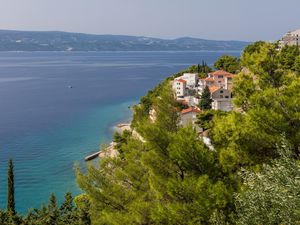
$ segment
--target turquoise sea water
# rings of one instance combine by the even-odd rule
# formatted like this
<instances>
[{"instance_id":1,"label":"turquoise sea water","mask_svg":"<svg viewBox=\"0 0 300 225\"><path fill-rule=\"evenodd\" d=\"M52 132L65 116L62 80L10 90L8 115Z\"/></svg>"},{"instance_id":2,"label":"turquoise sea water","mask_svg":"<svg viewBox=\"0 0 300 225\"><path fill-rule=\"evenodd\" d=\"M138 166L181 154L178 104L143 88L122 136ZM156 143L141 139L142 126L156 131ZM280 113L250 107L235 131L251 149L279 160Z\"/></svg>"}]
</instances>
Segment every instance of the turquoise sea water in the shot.
<instances>
[{"instance_id":1,"label":"turquoise sea water","mask_svg":"<svg viewBox=\"0 0 300 225\"><path fill-rule=\"evenodd\" d=\"M50 52L27 53L23 52L8 53L2 52L0 56L0 196L0 207L4 208L6 204L6 180L7 160L12 157L15 167L16 205L18 212L24 212L31 207L39 207L42 202L47 202L50 193L54 192L61 202L65 192L70 191L74 194L81 192L76 185L73 167L75 162L85 165L83 160L86 155L97 150L100 144L110 142L116 124L130 118L131 110L127 107L138 102L139 98L169 75L179 71L193 64L200 63L203 59L210 65L222 54L240 55L240 52L103 52L99 53L91 52L64 53Z\"/></svg>"}]
</instances>

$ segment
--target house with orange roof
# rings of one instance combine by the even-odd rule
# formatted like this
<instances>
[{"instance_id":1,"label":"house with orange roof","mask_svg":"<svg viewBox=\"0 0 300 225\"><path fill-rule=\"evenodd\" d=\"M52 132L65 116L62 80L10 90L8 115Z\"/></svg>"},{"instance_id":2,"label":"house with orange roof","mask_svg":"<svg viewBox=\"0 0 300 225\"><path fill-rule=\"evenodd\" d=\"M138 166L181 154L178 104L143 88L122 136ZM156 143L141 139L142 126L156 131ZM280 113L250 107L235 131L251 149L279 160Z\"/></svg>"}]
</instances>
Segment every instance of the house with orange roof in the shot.
<instances>
[{"instance_id":1,"label":"house with orange roof","mask_svg":"<svg viewBox=\"0 0 300 225\"><path fill-rule=\"evenodd\" d=\"M183 75L174 79L173 84L173 88L176 94L176 97L179 98L184 98L184 96L193 95L189 93L194 93L197 91L198 81L198 74L194 73L184 73Z\"/></svg>"},{"instance_id":2,"label":"house with orange roof","mask_svg":"<svg viewBox=\"0 0 300 225\"><path fill-rule=\"evenodd\" d=\"M180 125L184 126L184 127L188 125L188 124L192 124L197 130L198 131L200 132L200 128L198 127L196 123L197 119L197 115L201 113L202 112L199 108L195 107L190 107L187 109L185 109L180 112Z\"/></svg>"},{"instance_id":3,"label":"house with orange roof","mask_svg":"<svg viewBox=\"0 0 300 225\"><path fill-rule=\"evenodd\" d=\"M230 90L226 89L222 87L216 86L213 86L209 87L209 89L211 94L211 98L214 99L220 99L224 98L227 99L231 99L231 94Z\"/></svg>"},{"instance_id":4,"label":"house with orange roof","mask_svg":"<svg viewBox=\"0 0 300 225\"><path fill-rule=\"evenodd\" d=\"M222 87L216 86L210 86L209 89L211 93L212 103L212 109L217 110L226 111L230 111L234 108L233 107L231 100L232 100L231 91Z\"/></svg>"},{"instance_id":5,"label":"house with orange roof","mask_svg":"<svg viewBox=\"0 0 300 225\"><path fill-rule=\"evenodd\" d=\"M223 70L218 70L208 74L208 77L210 77L214 79L214 85L217 85L226 89L227 89L231 90L232 86L232 79L235 75L230 73Z\"/></svg>"},{"instance_id":6,"label":"house with orange roof","mask_svg":"<svg viewBox=\"0 0 300 225\"><path fill-rule=\"evenodd\" d=\"M232 80L235 75L230 73L223 70L219 70L209 73L208 74L207 78L201 79L200 78L199 84L199 88L198 88L200 95L206 86L210 87L211 86L217 86L222 87L226 89L232 90L233 85Z\"/></svg>"}]
</instances>

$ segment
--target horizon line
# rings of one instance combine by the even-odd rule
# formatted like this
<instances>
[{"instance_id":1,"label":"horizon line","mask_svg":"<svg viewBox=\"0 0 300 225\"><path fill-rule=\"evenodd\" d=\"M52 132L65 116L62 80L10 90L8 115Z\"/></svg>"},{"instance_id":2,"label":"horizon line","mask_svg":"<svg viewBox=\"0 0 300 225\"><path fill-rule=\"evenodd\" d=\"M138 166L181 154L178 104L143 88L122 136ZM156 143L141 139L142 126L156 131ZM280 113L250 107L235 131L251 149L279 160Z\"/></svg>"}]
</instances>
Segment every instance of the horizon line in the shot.
<instances>
[{"instance_id":1,"label":"horizon line","mask_svg":"<svg viewBox=\"0 0 300 225\"><path fill-rule=\"evenodd\" d=\"M51 33L51 32L75 34L89 35L98 36L118 36L133 37L148 38L166 40L175 40L185 38L198 39L212 41L228 41L245 42L252 43L250 42L261 41L267 41L262 39L253 41L254 40L246 40L228 39L229 40L223 39L212 39L199 37L189 36L181 36L173 38L169 38L155 37L151 35L150 36L140 35L119 34L103 34L95 33L75 32L71 31L53 30L27 30L11 29L7 29L3 28L5 29L0 29L0 33L1 31L16 32L36 32Z\"/></svg>"}]
</instances>

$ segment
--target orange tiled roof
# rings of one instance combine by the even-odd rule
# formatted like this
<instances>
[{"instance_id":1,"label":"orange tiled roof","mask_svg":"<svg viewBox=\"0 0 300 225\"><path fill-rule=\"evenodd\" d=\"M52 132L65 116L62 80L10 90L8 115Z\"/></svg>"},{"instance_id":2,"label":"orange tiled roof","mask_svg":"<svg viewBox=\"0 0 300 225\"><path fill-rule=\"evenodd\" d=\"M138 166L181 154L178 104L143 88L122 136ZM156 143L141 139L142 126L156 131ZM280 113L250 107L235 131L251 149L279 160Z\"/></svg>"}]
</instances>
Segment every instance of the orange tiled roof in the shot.
<instances>
[{"instance_id":1,"label":"orange tiled roof","mask_svg":"<svg viewBox=\"0 0 300 225\"><path fill-rule=\"evenodd\" d=\"M192 112L198 113L202 113L200 112L202 111L196 108L190 107L187 109L185 109L181 111L181 114L184 114Z\"/></svg>"},{"instance_id":2,"label":"orange tiled roof","mask_svg":"<svg viewBox=\"0 0 300 225\"><path fill-rule=\"evenodd\" d=\"M220 89L220 87L218 86L210 86L209 89L211 93L212 93Z\"/></svg>"},{"instance_id":3,"label":"orange tiled roof","mask_svg":"<svg viewBox=\"0 0 300 225\"><path fill-rule=\"evenodd\" d=\"M186 83L186 81L182 79L178 79L180 80L176 80L179 82Z\"/></svg>"},{"instance_id":4,"label":"orange tiled roof","mask_svg":"<svg viewBox=\"0 0 300 225\"><path fill-rule=\"evenodd\" d=\"M211 73L210 74L214 76L222 75L230 77L234 76L234 74L232 74L223 70L218 70L216 71L215 71Z\"/></svg>"}]
</instances>

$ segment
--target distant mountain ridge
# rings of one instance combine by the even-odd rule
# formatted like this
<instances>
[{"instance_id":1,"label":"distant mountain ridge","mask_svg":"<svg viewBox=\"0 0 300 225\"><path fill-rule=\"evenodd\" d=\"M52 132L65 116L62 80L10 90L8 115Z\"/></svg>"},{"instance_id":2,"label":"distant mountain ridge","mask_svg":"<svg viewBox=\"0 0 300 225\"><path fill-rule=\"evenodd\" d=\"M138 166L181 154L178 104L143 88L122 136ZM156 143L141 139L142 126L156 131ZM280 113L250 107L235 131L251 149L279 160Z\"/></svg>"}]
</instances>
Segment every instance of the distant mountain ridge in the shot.
<instances>
[{"instance_id":1,"label":"distant mountain ridge","mask_svg":"<svg viewBox=\"0 0 300 225\"><path fill-rule=\"evenodd\" d=\"M201 39L188 37L184 37L175 39L163 39L137 36L115 35L98 35L78 33L73 33L54 31L24 31L0 30L0 51L189 51L210 50L214 51L229 50L235 50L239 51L249 44L249 42L239 41L222 41Z\"/></svg>"}]
</instances>

